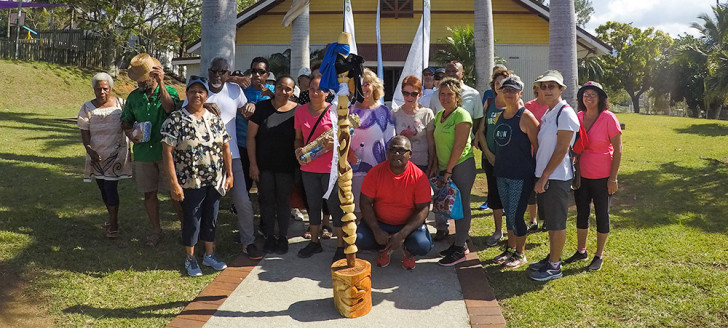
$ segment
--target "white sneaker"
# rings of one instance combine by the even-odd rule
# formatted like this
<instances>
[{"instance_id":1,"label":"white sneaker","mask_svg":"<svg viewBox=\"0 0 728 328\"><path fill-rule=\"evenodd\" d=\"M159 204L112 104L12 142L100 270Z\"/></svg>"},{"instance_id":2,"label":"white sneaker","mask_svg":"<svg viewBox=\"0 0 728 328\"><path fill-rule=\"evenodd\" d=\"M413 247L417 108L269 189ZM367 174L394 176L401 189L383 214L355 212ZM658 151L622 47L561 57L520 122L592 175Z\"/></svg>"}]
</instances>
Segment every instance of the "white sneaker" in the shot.
<instances>
[{"instance_id":1,"label":"white sneaker","mask_svg":"<svg viewBox=\"0 0 728 328\"><path fill-rule=\"evenodd\" d=\"M213 268L218 271L223 270L227 267L226 263L225 263L217 258L215 254L210 254L212 255L204 255L203 258L203 265L205 265Z\"/></svg>"},{"instance_id":2,"label":"white sneaker","mask_svg":"<svg viewBox=\"0 0 728 328\"><path fill-rule=\"evenodd\" d=\"M185 267L189 276L194 277L203 275L202 274L202 272L195 258L187 258L185 261Z\"/></svg>"},{"instance_id":3,"label":"white sneaker","mask_svg":"<svg viewBox=\"0 0 728 328\"><path fill-rule=\"evenodd\" d=\"M291 216L293 220L298 221L303 221L304 217L300 210L298 208L294 208L292 209L291 210Z\"/></svg>"}]
</instances>

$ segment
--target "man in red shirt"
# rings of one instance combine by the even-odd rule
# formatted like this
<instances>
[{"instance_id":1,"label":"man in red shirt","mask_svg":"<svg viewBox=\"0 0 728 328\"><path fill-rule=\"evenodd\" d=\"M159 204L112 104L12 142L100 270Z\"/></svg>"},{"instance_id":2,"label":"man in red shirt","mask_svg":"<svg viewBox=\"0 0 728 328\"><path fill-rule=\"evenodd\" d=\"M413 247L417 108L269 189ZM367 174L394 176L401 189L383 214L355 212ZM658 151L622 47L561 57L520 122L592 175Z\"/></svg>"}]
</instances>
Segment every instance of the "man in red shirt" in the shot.
<instances>
[{"instance_id":1,"label":"man in red shirt","mask_svg":"<svg viewBox=\"0 0 728 328\"><path fill-rule=\"evenodd\" d=\"M390 141L387 151L387 161L378 164L368 172L362 184L360 206L364 222L358 226L356 243L359 249L378 249L380 254L375 264L383 268L390 263L390 254L401 247L404 253L402 263L404 268L410 270L415 267L414 255L426 255L433 247L432 238L425 223L431 200L431 189L427 176L409 160L411 155L411 143L405 136L396 136Z\"/></svg>"}]
</instances>

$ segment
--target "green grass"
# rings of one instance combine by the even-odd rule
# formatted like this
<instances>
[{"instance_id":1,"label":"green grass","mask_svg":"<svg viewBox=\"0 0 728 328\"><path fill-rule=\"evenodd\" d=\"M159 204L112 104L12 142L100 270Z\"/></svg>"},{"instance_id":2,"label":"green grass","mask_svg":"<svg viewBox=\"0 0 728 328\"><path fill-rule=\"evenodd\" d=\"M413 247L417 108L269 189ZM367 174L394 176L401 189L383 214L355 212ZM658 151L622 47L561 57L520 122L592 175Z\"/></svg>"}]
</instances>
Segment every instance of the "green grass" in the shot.
<instances>
[{"instance_id":1,"label":"green grass","mask_svg":"<svg viewBox=\"0 0 728 328\"><path fill-rule=\"evenodd\" d=\"M96 185L82 182L83 152L76 124L58 119L74 117L82 103L94 97L88 82L92 73L47 64L0 62L0 174L0 292L19 288L39 311L37 315L51 316L57 326L160 327L166 324L216 276L208 270L203 277L191 279L184 275L177 231L179 226L167 201L162 202L162 218L167 237L155 250L142 246L149 229L141 198L132 181L120 182L122 237L114 242L104 239L100 226L106 217ZM619 113L619 119L628 126L624 133L624 156L620 178L621 188L612 201L612 231L605 255L604 269L594 273L584 272L585 262L565 267L564 278L543 284L529 280L525 269L504 272L486 262L501 251L483 244L494 228L490 214L477 210L471 233L509 325L514 327L653 326L725 326L728 321L728 220L728 167L725 163L728 156L728 126L725 122ZM240 253L231 242L234 218L226 210L220 213L219 253L228 261ZM527 239L527 257L536 261L548 253L546 233L537 233ZM566 257L575 250L574 212L570 213ZM484 179L480 173L474 192L473 208L484 201ZM587 248L593 252L595 237L592 230ZM5 297L0 298L0 311L9 304ZM119 84L121 96L130 85Z\"/></svg>"},{"instance_id":2,"label":"green grass","mask_svg":"<svg viewBox=\"0 0 728 328\"><path fill-rule=\"evenodd\" d=\"M494 230L491 215L476 219L473 225L473 239L482 250L479 254L509 325L515 327L609 326L614 327L677 326L728 326L728 218L728 126L726 122L633 114L619 114L618 118L627 126L623 134L624 154L619 178L621 190L613 197L611 212L612 231L606 249L603 270L596 272L586 272L588 261L564 266L564 278L545 283L534 282L529 279L525 268L512 271L503 271L488 261L502 250L498 248L485 248L484 239ZM526 255L533 261L541 259L549 252L547 233L538 233L528 237ZM576 250L575 211L570 211L564 257L570 256ZM594 214L587 250L595 250Z\"/></svg>"}]
</instances>

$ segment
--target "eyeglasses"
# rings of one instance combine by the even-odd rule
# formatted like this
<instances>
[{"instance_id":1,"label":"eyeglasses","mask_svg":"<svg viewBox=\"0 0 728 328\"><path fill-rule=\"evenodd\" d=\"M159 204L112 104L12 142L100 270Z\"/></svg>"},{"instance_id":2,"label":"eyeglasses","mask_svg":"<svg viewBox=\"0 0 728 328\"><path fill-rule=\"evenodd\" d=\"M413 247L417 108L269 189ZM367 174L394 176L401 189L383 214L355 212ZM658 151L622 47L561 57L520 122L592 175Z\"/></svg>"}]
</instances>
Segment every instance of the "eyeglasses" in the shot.
<instances>
[{"instance_id":1,"label":"eyeglasses","mask_svg":"<svg viewBox=\"0 0 728 328\"><path fill-rule=\"evenodd\" d=\"M402 91L403 96L406 97L417 97L419 94L420 93L416 91L412 92Z\"/></svg>"},{"instance_id":2,"label":"eyeglasses","mask_svg":"<svg viewBox=\"0 0 728 328\"><path fill-rule=\"evenodd\" d=\"M439 75L435 75L434 80L438 80L438 81L443 79L443 76Z\"/></svg>"},{"instance_id":3,"label":"eyeglasses","mask_svg":"<svg viewBox=\"0 0 728 328\"><path fill-rule=\"evenodd\" d=\"M555 83L549 84L541 83L539 87L542 90L552 90L559 87L559 85Z\"/></svg>"},{"instance_id":4,"label":"eyeglasses","mask_svg":"<svg viewBox=\"0 0 728 328\"><path fill-rule=\"evenodd\" d=\"M519 92L522 90L515 89L517 88L509 87L503 87L499 90L503 93L506 94L514 94Z\"/></svg>"},{"instance_id":5,"label":"eyeglasses","mask_svg":"<svg viewBox=\"0 0 728 328\"><path fill-rule=\"evenodd\" d=\"M263 69L251 69L251 74L263 75L267 73L267 71Z\"/></svg>"},{"instance_id":6,"label":"eyeglasses","mask_svg":"<svg viewBox=\"0 0 728 328\"><path fill-rule=\"evenodd\" d=\"M598 96L598 94L596 93L583 93L583 97L588 98L597 98Z\"/></svg>"},{"instance_id":7,"label":"eyeglasses","mask_svg":"<svg viewBox=\"0 0 728 328\"><path fill-rule=\"evenodd\" d=\"M389 149L388 147L388 152L393 153L399 155L403 155L409 152L411 152L411 150L409 149L398 147L390 147Z\"/></svg>"},{"instance_id":8,"label":"eyeglasses","mask_svg":"<svg viewBox=\"0 0 728 328\"><path fill-rule=\"evenodd\" d=\"M214 75L222 75L229 71L227 70L218 70L208 69L209 72Z\"/></svg>"}]
</instances>

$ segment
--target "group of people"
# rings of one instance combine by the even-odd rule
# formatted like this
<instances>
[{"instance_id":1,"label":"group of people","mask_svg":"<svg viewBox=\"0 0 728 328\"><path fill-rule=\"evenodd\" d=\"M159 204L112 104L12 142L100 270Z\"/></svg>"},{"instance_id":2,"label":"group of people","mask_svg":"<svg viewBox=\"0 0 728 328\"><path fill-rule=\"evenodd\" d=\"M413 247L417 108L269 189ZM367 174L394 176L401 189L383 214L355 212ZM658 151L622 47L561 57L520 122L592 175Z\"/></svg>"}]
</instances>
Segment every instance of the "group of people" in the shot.
<instances>
[{"instance_id":1,"label":"group of people","mask_svg":"<svg viewBox=\"0 0 728 328\"><path fill-rule=\"evenodd\" d=\"M453 244L441 252L440 265L451 266L464 261L471 222L470 195L477 174L473 149L480 149L488 183L488 205L494 209L496 231L488 242L501 240L502 215L506 216L508 247L495 261L513 269L527 262L523 249L528 228L523 217L529 203L537 202L539 215L549 233L550 256L530 265L532 279L547 280L561 277L560 258L565 239L565 226L570 189L576 190L578 241L577 252L564 263L587 259L586 244L590 203L594 203L597 216L598 245L591 267L599 266L609 230L609 199L616 190L621 148L619 123L609 111L606 94L598 83L590 82L579 90L579 115L560 98L565 86L559 72L548 71L533 83L537 99L524 105L521 99L525 87L520 78L503 67L494 68L491 89L482 99L476 89L463 84L463 65L453 60L443 69L425 68L421 78L407 75L401 84L405 104L391 109L382 103L384 84L371 70L364 69L361 87L364 99L350 105L350 113L358 115L360 123L354 130L348 160L353 170L352 187L358 224L356 246L380 252L375 264L387 267L393 251L402 249L402 267L413 270L416 257L428 254L436 241L448 238L447 217L436 215L436 235L432 237L424 223L430 212L431 176L455 183L461 195L463 218L456 220ZM269 72L266 58L254 58L246 75L233 72L225 58L213 58L206 77L192 76L187 80L185 101L181 102L174 88L164 85L164 73L159 62L145 53L132 58L128 74L139 86L125 99L110 97L114 79L102 72L92 78L95 99L83 104L77 120L87 154L84 178L96 180L110 217L104 225L107 238L119 237L117 180L133 176L128 140L133 141L133 172L153 229L145 243L154 247L164 236L160 225L158 191L168 189L181 224L186 270L190 276L202 275L193 249L201 239L205 249L202 264L221 271L227 265L214 254L220 198L230 192L237 218L239 240L250 259L260 259L266 253L288 253L288 227L292 212L290 202L296 186L301 186L309 219L308 243L296 254L305 259L323 251L321 243L330 219L338 242L333 261L344 258L344 244L337 186L328 194L335 136L323 135L323 154L308 162L300 149L333 128L331 117L333 94L318 89L321 77L316 66L302 69L296 78L280 75L272 83L267 83ZM263 250L256 248L252 204L248 193L253 182L257 185L261 220L259 229L265 239ZM590 142L574 161L569 150L582 124Z\"/></svg>"}]
</instances>

